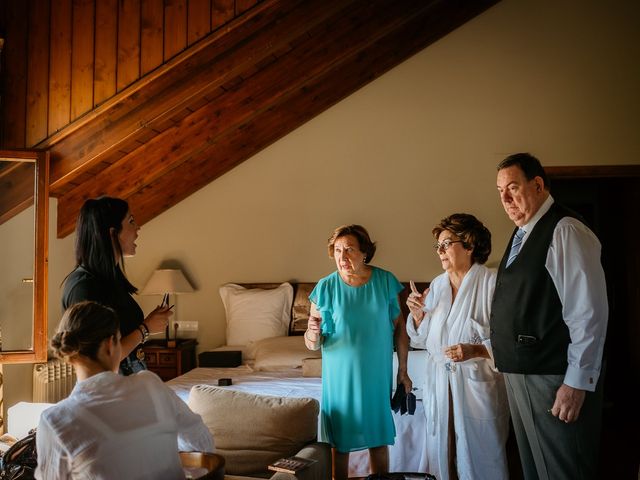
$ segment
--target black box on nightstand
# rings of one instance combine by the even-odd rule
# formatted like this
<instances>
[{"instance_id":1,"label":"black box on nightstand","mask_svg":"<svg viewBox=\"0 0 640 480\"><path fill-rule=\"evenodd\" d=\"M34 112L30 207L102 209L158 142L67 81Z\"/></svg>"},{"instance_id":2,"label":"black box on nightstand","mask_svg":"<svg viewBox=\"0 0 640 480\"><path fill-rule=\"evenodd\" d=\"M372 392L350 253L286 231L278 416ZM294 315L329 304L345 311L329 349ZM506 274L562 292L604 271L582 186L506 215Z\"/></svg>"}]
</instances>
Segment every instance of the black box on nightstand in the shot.
<instances>
[{"instance_id":1,"label":"black box on nightstand","mask_svg":"<svg viewBox=\"0 0 640 480\"><path fill-rule=\"evenodd\" d=\"M199 360L199 367L220 367L229 368L240 366L242 363L242 351L207 351L199 354L198 358Z\"/></svg>"}]
</instances>

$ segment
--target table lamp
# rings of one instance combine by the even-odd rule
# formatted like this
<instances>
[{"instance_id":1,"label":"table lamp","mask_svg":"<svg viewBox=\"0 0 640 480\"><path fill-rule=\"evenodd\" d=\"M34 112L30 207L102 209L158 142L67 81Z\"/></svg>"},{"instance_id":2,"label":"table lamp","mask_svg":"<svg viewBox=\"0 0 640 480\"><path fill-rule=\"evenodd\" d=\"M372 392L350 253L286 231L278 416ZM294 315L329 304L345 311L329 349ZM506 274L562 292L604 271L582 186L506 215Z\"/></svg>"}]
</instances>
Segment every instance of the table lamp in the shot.
<instances>
[{"instance_id":1,"label":"table lamp","mask_svg":"<svg viewBox=\"0 0 640 480\"><path fill-rule=\"evenodd\" d=\"M168 324L165 332L167 347L176 347L176 339L178 322L177 311L177 294L194 292L193 288L180 269L156 269L153 273L143 289L140 293L143 295L151 295L155 294L160 295L168 294L168 305L174 305L173 327L175 337L171 340L171 329ZM172 300L171 295L174 296Z\"/></svg>"}]
</instances>

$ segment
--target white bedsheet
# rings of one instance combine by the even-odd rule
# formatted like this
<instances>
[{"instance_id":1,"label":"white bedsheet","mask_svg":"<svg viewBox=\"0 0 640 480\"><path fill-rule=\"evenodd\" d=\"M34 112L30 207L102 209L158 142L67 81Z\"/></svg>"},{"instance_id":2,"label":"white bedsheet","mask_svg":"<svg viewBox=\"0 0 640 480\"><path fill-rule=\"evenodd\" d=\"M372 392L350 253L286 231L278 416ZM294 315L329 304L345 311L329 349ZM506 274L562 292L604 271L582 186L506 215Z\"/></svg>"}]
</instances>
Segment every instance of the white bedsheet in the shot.
<instances>
[{"instance_id":1,"label":"white bedsheet","mask_svg":"<svg viewBox=\"0 0 640 480\"><path fill-rule=\"evenodd\" d=\"M187 403L190 388L197 384L217 385L219 378L231 378L233 383L229 388L253 393L283 397L311 397L321 401L321 378L302 377L301 368L283 371L267 372L254 371L248 366L244 365L236 368L197 368L166 383ZM390 447L390 470L398 472L425 472L425 420L422 402L418 400L415 415L403 415L393 414L396 427L396 444ZM366 476L369 472L367 451L352 452L350 458L349 477Z\"/></svg>"}]
</instances>

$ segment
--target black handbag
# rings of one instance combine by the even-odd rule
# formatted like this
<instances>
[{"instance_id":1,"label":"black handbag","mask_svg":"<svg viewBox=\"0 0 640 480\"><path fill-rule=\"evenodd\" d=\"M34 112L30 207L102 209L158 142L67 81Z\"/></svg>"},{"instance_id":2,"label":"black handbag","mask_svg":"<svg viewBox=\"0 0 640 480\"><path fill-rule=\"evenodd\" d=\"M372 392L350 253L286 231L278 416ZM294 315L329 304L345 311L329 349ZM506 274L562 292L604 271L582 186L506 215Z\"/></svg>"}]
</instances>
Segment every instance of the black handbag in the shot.
<instances>
[{"instance_id":1,"label":"black handbag","mask_svg":"<svg viewBox=\"0 0 640 480\"><path fill-rule=\"evenodd\" d=\"M391 400L391 406L392 410L396 413L400 412L401 416L407 413L412 416L415 412L416 406L416 399L415 395L411 392L407 394L402 384L398 384L394 395Z\"/></svg>"},{"instance_id":2,"label":"black handbag","mask_svg":"<svg viewBox=\"0 0 640 480\"><path fill-rule=\"evenodd\" d=\"M0 458L0 480L33 480L35 471L37 464L36 437L36 430L32 429L27 436L19 440L6 451Z\"/></svg>"}]
</instances>

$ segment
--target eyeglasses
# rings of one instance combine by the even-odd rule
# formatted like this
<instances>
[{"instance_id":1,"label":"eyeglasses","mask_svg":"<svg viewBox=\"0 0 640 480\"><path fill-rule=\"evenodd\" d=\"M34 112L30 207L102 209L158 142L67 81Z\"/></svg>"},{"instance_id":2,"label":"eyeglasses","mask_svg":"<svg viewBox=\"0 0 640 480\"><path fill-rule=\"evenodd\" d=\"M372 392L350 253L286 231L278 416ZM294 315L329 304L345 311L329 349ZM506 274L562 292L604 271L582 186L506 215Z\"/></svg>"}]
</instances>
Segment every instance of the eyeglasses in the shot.
<instances>
[{"instance_id":1,"label":"eyeglasses","mask_svg":"<svg viewBox=\"0 0 640 480\"><path fill-rule=\"evenodd\" d=\"M460 240L454 241L447 239L440 243L440 242L434 244L433 247L436 251L441 251L439 250L447 251L452 244L457 243L464 243L464 242Z\"/></svg>"}]
</instances>

